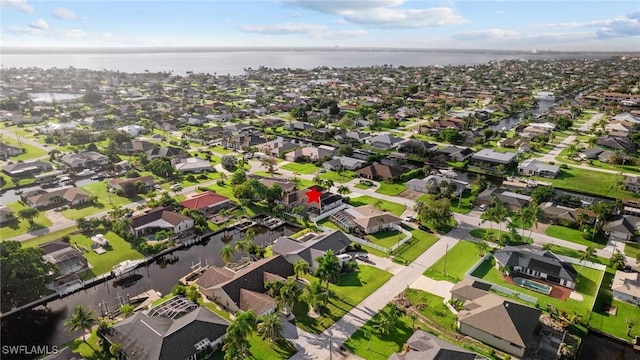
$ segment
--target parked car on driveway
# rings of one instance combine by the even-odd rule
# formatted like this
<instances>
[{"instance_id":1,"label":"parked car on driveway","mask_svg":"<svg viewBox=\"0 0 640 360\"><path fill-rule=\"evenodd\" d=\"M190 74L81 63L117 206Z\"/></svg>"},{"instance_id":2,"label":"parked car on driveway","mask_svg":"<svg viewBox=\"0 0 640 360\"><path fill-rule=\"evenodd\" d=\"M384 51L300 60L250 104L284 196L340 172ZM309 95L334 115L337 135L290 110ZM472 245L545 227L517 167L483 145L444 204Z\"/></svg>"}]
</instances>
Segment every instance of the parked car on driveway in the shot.
<instances>
[{"instance_id":1,"label":"parked car on driveway","mask_svg":"<svg viewBox=\"0 0 640 360\"><path fill-rule=\"evenodd\" d=\"M369 254L363 253L358 253L354 255L355 258L362 261L367 261L369 260L368 255Z\"/></svg>"},{"instance_id":2,"label":"parked car on driveway","mask_svg":"<svg viewBox=\"0 0 640 360\"><path fill-rule=\"evenodd\" d=\"M419 225L418 228L418 229L429 233L433 233L433 231L429 228L423 225Z\"/></svg>"},{"instance_id":3,"label":"parked car on driveway","mask_svg":"<svg viewBox=\"0 0 640 360\"><path fill-rule=\"evenodd\" d=\"M482 211L488 210L487 209L487 205L485 204L483 204L479 206L479 210Z\"/></svg>"},{"instance_id":4,"label":"parked car on driveway","mask_svg":"<svg viewBox=\"0 0 640 360\"><path fill-rule=\"evenodd\" d=\"M179 184L174 184L170 186L170 190L175 191L181 190L182 188L183 187Z\"/></svg>"}]
</instances>

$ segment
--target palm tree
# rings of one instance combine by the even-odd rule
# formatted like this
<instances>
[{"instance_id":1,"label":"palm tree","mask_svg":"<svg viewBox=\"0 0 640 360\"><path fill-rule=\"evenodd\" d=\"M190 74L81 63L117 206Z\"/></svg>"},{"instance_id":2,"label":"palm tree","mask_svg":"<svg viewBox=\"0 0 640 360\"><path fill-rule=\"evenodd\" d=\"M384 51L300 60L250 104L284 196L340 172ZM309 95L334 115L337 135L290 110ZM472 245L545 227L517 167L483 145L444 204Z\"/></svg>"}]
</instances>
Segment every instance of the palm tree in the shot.
<instances>
[{"instance_id":1,"label":"palm tree","mask_svg":"<svg viewBox=\"0 0 640 360\"><path fill-rule=\"evenodd\" d=\"M624 254L623 254L618 250L617 249L616 253L611 256L610 261L610 265L616 270L624 269L626 265L626 259Z\"/></svg>"},{"instance_id":2,"label":"palm tree","mask_svg":"<svg viewBox=\"0 0 640 360\"><path fill-rule=\"evenodd\" d=\"M68 328L70 332L72 331L85 330L89 330L97 323L97 319L94 317L92 312L88 310L81 306L77 306L69 319L65 321L64 326ZM85 334L83 331L82 339L83 343L85 340Z\"/></svg>"},{"instance_id":3,"label":"palm tree","mask_svg":"<svg viewBox=\"0 0 640 360\"><path fill-rule=\"evenodd\" d=\"M322 280L326 281L326 295L329 296L329 286L330 282L337 282L341 271L340 262L331 249L329 249L324 256L317 258L318 267L314 275Z\"/></svg>"},{"instance_id":4,"label":"palm tree","mask_svg":"<svg viewBox=\"0 0 640 360\"><path fill-rule=\"evenodd\" d=\"M328 297L320 281L315 281L306 287L305 299L311 308L311 311L316 312L328 302Z\"/></svg>"},{"instance_id":5,"label":"palm tree","mask_svg":"<svg viewBox=\"0 0 640 360\"><path fill-rule=\"evenodd\" d=\"M485 255L488 251L489 250L489 246L487 242L484 240L479 240L475 243L476 245L476 246L480 252L481 255ZM485 232L486 235L489 232Z\"/></svg>"},{"instance_id":6,"label":"palm tree","mask_svg":"<svg viewBox=\"0 0 640 360\"><path fill-rule=\"evenodd\" d=\"M116 359L120 359L122 355L122 348L121 344L118 343L114 343L110 345L109 349L109 353L115 357Z\"/></svg>"},{"instance_id":7,"label":"palm tree","mask_svg":"<svg viewBox=\"0 0 640 360\"><path fill-rule=\"evenodd\" d=\"M502 223L510 216L510 212L509 211L501 201L496 201L493 207L495 214L495 218L499 225L499 228L501 234L502 232Z\"/></svg>"},{"instance_id":8,"label":"palm tree","mask_svg":"<svg viewBox=\"0 0 640 360\"><path fill-rule=\"evenodd\" d=\"M529 203L528 208L528 212L529 220L531 224L529 235L529 239L530 238L534 227L537 229L539 222L543 220L544 216L544 212L540 207L537 202L533 201Z\"/></svg>"},{"instance_id":9,"label":"palm tree","mask_svg":"<svg viewBox=\"0 0 640 360\"><path fill-rule=\"evenodd\" d=\"M309 265L306 261L302 260L299 260L295 262L293 267L294 269L295 277L296 275L295 279L298 280L299 277L309 272Z\"/></svg>"},{"instance_id":10,"label":"palm tree","mask_svg":"<svg viewBox=\"0 0 640 360\"><path fill-rule=\"evenodd\" d=\"M38 217L39 213L39 209L28 207L30 208L25 208L18 211L18 215L21 219L25 220L31 225L33 225L33 222L36 217Z\"/></svg>"},{"instance_id":11,"label":"palm tree","mask_svg":"<svg viewBox=\"0 0 640 360\"><path fill-rule=\"evenodd\" d=\"M389 334L390 330L393 326L393 324L392 320L388 314L384 313L383 313L376 323L375 328L380 334L382 336Z\"/></svg>"},{"instance_id":12,"label":"palm tree","mask_svg":"<svg viewBox=\"0 0 640 360\"><path fill-rule=\"evenodd\" d=\"M341 195L345 195L350 193L351 192L349 188L348 187L344 185L340 185L337 189L337 192Z\"/></svg>"},{"instance_id":13,"label":"palm tree","mask_svg":"<svg viewBox=\"0 0 640 360\"><path fill-rule=\"evenodd\" d=\"M323 186L328 189L329 189L334 186L334 184L333 180L329 179L325 180L321 183L321 186Z\"/></svg>"},{"instance_id":14,"label":"palm tree","mask_svg":"<svg viewBox=\"0 0 640 360\"><path fill-rule=\"evenodd\" d=\"M255 231L253 228L249 228L246 232L244 237L243 239L248 243L246 244L250 244L254 243L255 237Z\"/></svg>"},{"instance_id":15,"label":"palm tree","mask_svg":"<svg viewBox=\"0 0 640 360\"><path fill-rule=\"evenodd\" d=\"M273 343L282 338L284 329L284 323L282 318L278 312L271 312L263 315L258 318L257 332L265 339L272 343Z\"/></svg>"},{"instance_id":16,"label":"palm tree","mask_svg":"<svg viewBox=\"0 0 640 360\"><path fill-rule=\"evenodd\" d=\"M486 211L482 213L480 217L481 219L480 225L486 222L489 222L491 233L493 233L493 229L492 227L493 223L497 221L497 218L495 210L493 207L489 207Z\"/></svg>"},{"instance_id":17,"label":"palm tree","mask_svg":"<svg viewBox=\"0 0 640 360\"><path fill-rule=\"evenodd\" d=\"M613 152L609 159L609 162L614 169L616 167L618 163L620 163L623 158L621 151L616 149Z\"/></svg>"},{"instance_id":18,"label":"palm tree","mask_svg":"<svg viewBox=\"0 0 640 360\"><path fill-rule=\"evenodd\" d=\"M227 355L230 359L239 359L246 358L246 354L248 349L248 337L256 327L257 320L255 314L252 310L246 311L238 311L236 314L236 319L227 329L225 343L222 350L225 352L225 359L227 359Z\"/></svg>"},{"instance_id":19,"label":"palm tree","mask_svg":"<svg viewBox=\"0 0 640 360\"><path fill-rule=\"evenodd\" d=\"M391 303L390 305L390 309L388 315L393 325L395 325L397 321L401 316L406 314L406 313L405 309L401 308L398 307L395 303Z\"/></svg>"},{"instance_id":20,"label":"palm tree","mask_svg":"<svg viewBox=\"0 0 640 360\"><path fill-rule=\"evenodd\" d=\"M278 307L283 309L285 314L289 315L292 307L293 307L301 294L301 289L297 285L293 279L289 278L282 286L279 293L276 297L276 301L279 306Z\"/></svg>"},{"instance_id":21,"label":"palm tree","mask_svg":"<svg viewBox=\"0 0 640 360\"><path fill-rule=\"evenodd\" d=\"M579 251L580 256L579 259L582 263L580 270L581 268L581 271L587 261L592 262L595 258L596 253L596 249L594 247L590 246L583 250Z\"/></svg>"},{"instance_id":22,"label":"palm tree","mask_svg":"<svg viewBox=\"0 0 640 360\"><path fill-rule=\"evenodd\" d=\"M229 263L231 260L235 252L233 248L228 244L223 247L222 248L219 253L220 254L225 265Z\"/></svg>"},{"instance_id":23,"label":"palm tree","mask_svg":"<svg viewBox=\"0 0 640 360\"><path fill-rule=\"evenodd\" d=\"M246 241L242 240L238 241L237 241L235 245L235 251L239 253L244 251L247 249L247 245Z\"/></svg>"}]
</instances>

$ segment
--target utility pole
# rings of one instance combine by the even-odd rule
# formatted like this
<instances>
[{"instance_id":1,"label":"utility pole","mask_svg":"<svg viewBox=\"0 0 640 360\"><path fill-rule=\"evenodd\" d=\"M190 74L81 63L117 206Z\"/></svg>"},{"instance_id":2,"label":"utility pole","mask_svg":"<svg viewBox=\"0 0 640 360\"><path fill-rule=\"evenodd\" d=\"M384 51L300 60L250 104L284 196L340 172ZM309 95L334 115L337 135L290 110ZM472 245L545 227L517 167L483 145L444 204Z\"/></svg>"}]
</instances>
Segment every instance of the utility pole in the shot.
<instances>
[{"instance_id":1,"label":"utility pole","mask_svg":"<svg viewBox=\"0 0 640 360\"><path fill-rule=\"evenodd\" d=\"M448 245L447 243L444 257L444 261L443 274L447 275L446 274L446 265L448 249Z\"/></svg>"}]
</instances>

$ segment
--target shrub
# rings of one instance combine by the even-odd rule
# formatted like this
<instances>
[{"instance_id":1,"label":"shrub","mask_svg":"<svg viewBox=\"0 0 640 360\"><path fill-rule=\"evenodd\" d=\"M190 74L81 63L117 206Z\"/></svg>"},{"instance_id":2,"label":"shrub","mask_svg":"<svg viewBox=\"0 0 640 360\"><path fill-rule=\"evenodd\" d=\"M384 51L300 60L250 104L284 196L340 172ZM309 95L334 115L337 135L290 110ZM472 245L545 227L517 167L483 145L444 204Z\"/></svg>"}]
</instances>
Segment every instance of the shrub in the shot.
<instances>
[{"instance_id":1,"label":"shrub","mask_svg":"<svg viewBox=\"0 0 640 360\"><path fill-rule=\"evenodd\" d=\"M136 178L140 176L139 172L135 170L131 169L133 170L129 170L125 173L125 177L128 178Z\"/></svg>"}]
</instances>

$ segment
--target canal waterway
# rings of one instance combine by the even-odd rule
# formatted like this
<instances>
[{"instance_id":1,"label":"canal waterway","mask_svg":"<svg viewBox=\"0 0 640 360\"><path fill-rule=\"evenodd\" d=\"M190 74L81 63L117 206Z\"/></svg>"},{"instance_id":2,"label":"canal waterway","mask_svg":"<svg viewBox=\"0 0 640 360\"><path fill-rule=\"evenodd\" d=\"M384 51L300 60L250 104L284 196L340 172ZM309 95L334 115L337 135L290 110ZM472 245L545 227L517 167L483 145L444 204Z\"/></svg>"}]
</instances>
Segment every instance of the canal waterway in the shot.
<instances>
[{"instance_id":1,"label":"canal waterway","mask_svg":"<svg viewBox=\"0 0 640 360\"><path fill-rule=\"evenodd\" d=\"M117 309L119 302L152 289L157 290L164 296L177 284L179 279L191 271L191 267L199 262L220 267L224 265L219 253L222 247L227 243L232 246L245 235L244 231L233 230L216 234L199 244L178 250L166 257L173 261L157 261L134 271L125 283L113 279L89 289L80 291L65 298L52 301L44 307L22 312L2 319L1 341L3 345L15 344L52 345L61 345L82 334L78 332L70 333L63 325L64 321L69 318L74 308L80 305L92 311L97 316L101 316L100 303L104 303L111 309ZM256 233L254 242L259 245L270 244L279 237L293 234L300 230L294 226L286 225L273 231L261 226L254 226ZM233 261L239 260L242 255L236 254ZM15 359L29 359L29 357L15 357Z\"/></svg>"},{"instance_id":2,"label":"canal waterway","mask_svg":"<svg viewBox=\"0 0 640 360\"><path fill-rule=\"evenodd\" d=\"M634 351L633 346L603 335L598 334L590 330L587 335L582 340L582 347L579 355L578 360L640 360L640 351Z\"/></svg>"},{"instance_id":3,"label":"canal waterway","mask_svg":"<svg viewBox=\"0 0 640 360\"><path fill-rule=\"evenodd\" d=\"M518 112L518 113L503 119L497 123L488 127L490 129L497 131L508 131L514 128L520 123L523 118L526 111ZM531 109L534 116L540 115L546 112L555 104L555 100L537 100L537 107Z\"/></svg>"},{"instance_id":4,"label":"canal waterway","mask_svg":"<svg viewBox=\"0 0 640 360\"><path fill-rule=\"evenodd\" d=\"M0 196L0 204L6 205L10 203L19 201L21 200L20 195L16 193L16 191L23 192L28 192L33 190L42 189L38 186L29 186L31 187L26 187L19 189L10 189L1 193ZM80 187L88 185L99 181L101 180L93 180L89 178L84 179L75 181L75 186Z\"/></svg>"}]
</instances>

